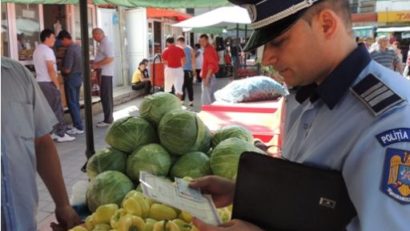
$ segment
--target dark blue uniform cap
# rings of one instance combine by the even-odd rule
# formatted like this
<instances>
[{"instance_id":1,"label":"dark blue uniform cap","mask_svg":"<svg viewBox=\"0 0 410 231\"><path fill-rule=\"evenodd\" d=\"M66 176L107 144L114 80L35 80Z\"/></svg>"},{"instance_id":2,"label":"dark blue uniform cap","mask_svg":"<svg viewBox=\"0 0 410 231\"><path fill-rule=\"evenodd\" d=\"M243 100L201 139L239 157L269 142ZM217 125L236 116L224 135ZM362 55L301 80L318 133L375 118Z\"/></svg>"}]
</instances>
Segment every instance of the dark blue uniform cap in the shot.
<instances>
[{"instance_id":1,"label":"dark blue uniform cap","mask_svg":"<svg viewBox=\"0 0 410 231\"><path fill-rule=\"evenodd\" d=\"M320 0L258 0L254 1L250 0L228 0L231 2L247 9L249 13L252 22L251 27L255 30L248 41L244 49L246 51L252 50L270 41L284 32L298 20L305 11L307 9Z\"/></svg>"}]
</instances>

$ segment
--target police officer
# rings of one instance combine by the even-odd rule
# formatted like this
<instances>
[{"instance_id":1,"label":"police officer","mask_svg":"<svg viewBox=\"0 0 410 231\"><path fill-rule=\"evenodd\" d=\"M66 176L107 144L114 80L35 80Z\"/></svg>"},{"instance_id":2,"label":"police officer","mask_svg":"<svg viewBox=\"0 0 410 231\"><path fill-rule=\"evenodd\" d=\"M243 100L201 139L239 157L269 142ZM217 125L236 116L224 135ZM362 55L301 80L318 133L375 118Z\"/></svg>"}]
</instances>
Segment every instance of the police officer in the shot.
<instances>
[{"instance_id":1,"label":"police officer","mask_svg":"<svg viewBox=\"0 0 410 231\"><path fill-rule=\"evenodd\" d=\"M350 8L347 0L293 0L289 1L271 0L256 1L240 0L230 0L234 3L247 8L252 19L255 31L244 49L249 50L264 45L263 65L272 65L283 77L287 85L295 90L286 98L286 118L282 156L288 160L312 166L341 171L349 194L358 214L345 229L350 230L410 230L410 106L408 100L410 96L410 82L372 60L364 46L356 44L352 34ZM216 177L206 177L193 182L191 186L212 194L217 206L225 206L232 203L235 188L234 184ZM195 219L195 223L201 231L220 230L260 230L259 228L244 221L234 220L222 227L214 227Z\"/></svg>"}]
</instances>

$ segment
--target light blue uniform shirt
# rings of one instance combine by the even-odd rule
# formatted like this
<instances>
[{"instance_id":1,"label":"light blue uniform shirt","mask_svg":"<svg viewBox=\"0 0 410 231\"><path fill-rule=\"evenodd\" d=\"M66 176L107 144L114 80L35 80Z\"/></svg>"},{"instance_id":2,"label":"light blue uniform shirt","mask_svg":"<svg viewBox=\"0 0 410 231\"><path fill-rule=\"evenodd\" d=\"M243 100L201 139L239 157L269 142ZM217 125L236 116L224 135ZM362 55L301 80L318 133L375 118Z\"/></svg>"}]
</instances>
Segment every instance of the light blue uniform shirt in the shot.
<instances>
[{"instance_id":1,"label":"light blue uniform shirt","mask_svg":"<svg viewBox=\"0 0 410 231\"><path fill-rule=\"evenodd\" d=\"M286 99L287 111L285 127L285 137L283 149L283 157L288 160L313 166L341 171L347 187L349 195L356 209L358 215L348 225L347 230L375 231L401 231L410 230L410 107L409 103L410 93L410 82L394 72L371 60L366 50L362 45L355 49L320 86L309 86L301 88L295 93L290 94Z\"/></svg>"},{"instance_id":2,"label":"light blue uniform shirt","mask_svg":"<svg viewBox=\"0 0 410 231\"><path fill-rule=\"evenodd\" d=\"M188 46L187 45L184 49L185 57L185 63L183 67L184 70L187 71L192 71L192 48Z\"/></svg>"},{"instance_id":3,"label":"light blue uniform shirt","mask_svg":"<svg viewBox=\"0 0 410 231\"><path fill-rule=\"evenodd\" d=\"M22 231L32 231L36 230L36 221L35 217L38 204L38 195L36 183L36 157L34 143L34 139L45 135L51 132L53 127L57 122L56 118L36 81L30 72L22 65L17 62L7 58L1 57L1 64L1 139L2 143L1 152L2 180L1 179L2 199L2 231L5 225L5 230Z\"/></svg>"}]
</instances>

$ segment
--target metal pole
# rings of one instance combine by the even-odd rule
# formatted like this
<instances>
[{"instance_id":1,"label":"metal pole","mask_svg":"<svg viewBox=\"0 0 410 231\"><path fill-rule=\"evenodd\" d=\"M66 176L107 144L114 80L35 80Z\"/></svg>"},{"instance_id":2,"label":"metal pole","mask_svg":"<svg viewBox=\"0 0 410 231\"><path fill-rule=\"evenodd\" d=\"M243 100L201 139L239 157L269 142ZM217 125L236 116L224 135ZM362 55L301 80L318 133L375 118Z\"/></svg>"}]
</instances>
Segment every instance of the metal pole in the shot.
<instances>
[{"instance_id":1,"label":"metal pole","mask_svg":"<svg viewBox=\"0 0 410 231\"><path fill-rule=\"evenodd\" d=\"M83 64L82 71L83 69L84 87L84 100L85 120L86 142L86 153L87 159L91 157L95 152L94 145L93 127L92 114L91 86L90 75L89 48L88 24L87 9L87 0L79 0L80 15L81 37Z\"/></svg>"},{"instance_id":2,"label":"metal pole","mask_svg":"<svg viewBox=\"0 0 410 231\"><path fill-rule=\"evenodd\" d=\"M240 46L239 31L239 24L236 24L236 39L235 44L236 48L235 49L237 50L235 60L233 74L234 79L237 79L238 77L238 70L240 66L240 54L241 50L238 48L242 47Z\"/></svg>"},{"instance_id":3,"label":"metal pole","mask_svg":"<svg viewBox=\"0 0 410 231\"><path fill-rule=\"evenodd\" d=\"M236 38L239 39L239 24L236 24Z\"/></svg>"}]
</instances>

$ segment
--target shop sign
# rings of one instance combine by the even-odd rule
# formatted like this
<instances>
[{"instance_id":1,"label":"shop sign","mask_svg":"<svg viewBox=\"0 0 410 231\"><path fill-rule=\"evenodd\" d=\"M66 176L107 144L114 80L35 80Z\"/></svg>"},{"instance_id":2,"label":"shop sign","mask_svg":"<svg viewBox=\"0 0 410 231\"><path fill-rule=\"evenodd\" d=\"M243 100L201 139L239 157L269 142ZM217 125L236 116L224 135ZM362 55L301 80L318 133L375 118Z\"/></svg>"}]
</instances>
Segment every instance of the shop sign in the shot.
<instances>
[{"instance_id":1,"label":"shop sign","mask_svg":"<svg viewBox=\"0 0 410 231\"><path fill-rule=\"evenodd\" d=\"M31 10L22 10L22 16L25 18L34 19L35 17L35 11Z\"/></svg>"},{"instance_id":2,"label":"shop sign","mask_svg":"<svg viewBox=\"0 0 410 231\"><path fill-rule=\"evenodd\" d=\"M397 22L410 22L410 11L397 11L393 12L379 12L378 15L378 22L388 23Z\"/></svg>"}]
</instances>

